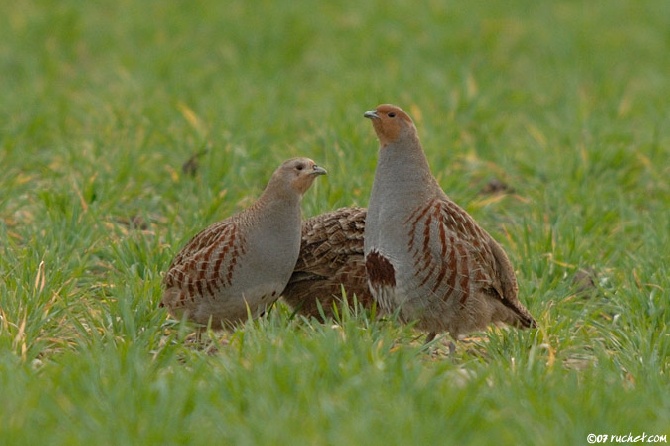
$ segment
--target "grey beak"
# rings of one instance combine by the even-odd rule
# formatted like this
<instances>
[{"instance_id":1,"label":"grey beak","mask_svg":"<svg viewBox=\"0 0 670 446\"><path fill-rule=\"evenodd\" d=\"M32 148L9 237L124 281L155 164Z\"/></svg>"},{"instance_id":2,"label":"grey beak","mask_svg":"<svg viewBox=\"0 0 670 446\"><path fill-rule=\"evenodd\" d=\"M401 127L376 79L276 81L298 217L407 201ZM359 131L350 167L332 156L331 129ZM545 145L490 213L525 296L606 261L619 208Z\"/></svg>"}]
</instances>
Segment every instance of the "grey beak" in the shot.
<instances>
[{"instance_id":1,"label":"grey beak","mask_svg":"<svg viewBox=\"0 0 670 446\"><path fill-rule=\"evenodd\" d=\"M312 175L318 176L319 175L326 175L327 173L327 171L323 168L319 166L315 165L314 164Z\"/></svg>"},{"instance_id":2,"label":"grey beak","mask_svg":"<svg viewBox=\"0 0 670 446\"><path fill-rule=\"evenodd\" d=\"M371 110L373 111L367 111L364 113L364 117L371 119L379 119L379 116L376 110Z\"/></svg>"}]
</instances>

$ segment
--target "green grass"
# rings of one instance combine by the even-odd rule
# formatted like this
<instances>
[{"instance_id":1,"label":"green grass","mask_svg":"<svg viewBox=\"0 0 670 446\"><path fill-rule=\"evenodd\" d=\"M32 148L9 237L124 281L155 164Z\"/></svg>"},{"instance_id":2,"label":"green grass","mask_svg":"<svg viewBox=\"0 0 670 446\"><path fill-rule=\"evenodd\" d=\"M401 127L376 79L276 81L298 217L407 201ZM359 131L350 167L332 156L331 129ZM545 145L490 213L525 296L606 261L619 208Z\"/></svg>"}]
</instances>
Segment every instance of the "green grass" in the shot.
<instances>
[{"instance_id":1,"label":"green grass","mask_svg":"<svg viewBox=\"0 0 670 446\"><path fill-rule=\"evenodd\" d=\"M588 2L458 2L174 1L58 2L19 0L0 4L0 444L585 444L588 433L668 435L670 415L670 179L670 3L663 0ZM463 206L504 245L517 269L521 298L540 322L537 331L490 331L459 344L454 355L446 355L446 339L424 352L413 329L357 312L325 324L294 318L284 306L228 335L211 334L202 349L193 345L190 327L171 322L158 306L161 276L175 251L200 228L245 207L259 194L278 162L297 154L311 157L330 171L306 196L302 206L306 217L346 205L367 205L378 145L363 112L383 102L396 103L413 114L434 173L448 194ZM595 286L582 293L572 279L579 269L593 270ZM495 178L514 189L507 195L482 195L479 190ZM184 175L180 165L205 148L196 176Z\"/></svg>"}]
</instances>

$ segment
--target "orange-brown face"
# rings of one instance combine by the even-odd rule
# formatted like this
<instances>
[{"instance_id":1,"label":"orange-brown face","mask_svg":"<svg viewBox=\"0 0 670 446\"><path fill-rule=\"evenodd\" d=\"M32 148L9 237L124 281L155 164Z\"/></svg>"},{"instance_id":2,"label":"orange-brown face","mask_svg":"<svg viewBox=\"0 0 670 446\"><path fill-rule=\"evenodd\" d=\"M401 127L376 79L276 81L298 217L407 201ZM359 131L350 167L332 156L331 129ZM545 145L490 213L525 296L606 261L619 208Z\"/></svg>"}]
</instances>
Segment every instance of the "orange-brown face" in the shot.
<instances>
[{"instance_id":1,"label":"orange-brown face","mask_svg":"<svg viewBox=\"0 0 670 446\"><path fill-rule=\"evenodd\" d=\"M283 173L289 176L291 187L299 193L304 194L310 187L317 176L324 175L328 172L323 168L319 166L313 161L307 158L295 158L285 162L282 166Z\"/></svg>"},{"instance_id":2,"label":"orange-brown face","mask_svg":"<svg viewBox=\"0 0 670 446\"><path fill-rule=\"evenodd\" d=\"M400 108L396 106L388 104L383 104L378 106L375 110L365 112L364 116L371 119L373 126L380 141L382 147L397 140L409 131L415 133L414 125L410 117Z\"/></svg>"}]
</instances>

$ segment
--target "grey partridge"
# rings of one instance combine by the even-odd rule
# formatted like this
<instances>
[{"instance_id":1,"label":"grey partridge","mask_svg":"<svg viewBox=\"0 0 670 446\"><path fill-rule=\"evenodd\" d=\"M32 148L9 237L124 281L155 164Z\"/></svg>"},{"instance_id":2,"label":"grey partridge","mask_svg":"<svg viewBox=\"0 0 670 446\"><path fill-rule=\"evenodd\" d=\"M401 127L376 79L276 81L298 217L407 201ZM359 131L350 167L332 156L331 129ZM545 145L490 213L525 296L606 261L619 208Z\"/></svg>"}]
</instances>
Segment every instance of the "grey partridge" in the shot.
<instances>
[{"instance_id":1,"label":"grey partridge","mask_svg":"<svg viewBox=\"0 0 670 446\"><path fill-rule=\"evenodd\" d=\"M370 118L380 143L378 159L365 227L365 261L371 292L382 310L389 312L397 311L402 322L416 321L416 327L429 333L428 340L440 332L448 332L455 340L460 335L484 329L488 324L502 322L521 328L535 326L535 320L519 300L517 280L512 266L503 248L460 207L445 194L432 174L412 120L403 110L396 106L385 104L363 114Z\"/></svg>"},{"instance_id":2,"label":"grey partridge","mask_svg":"<svg viewBox=\"0 0 670 446\"><path fill-rule=\"evenodd\" d=\"M165 290L160 306L166 307L173 316L179 318L184 316L191 321L216 328L231 327L247 319L250 313L255 318L277 299L289 280L299 254L301 233L301 198L310 187L317 176L326 174L326 170L316 165L312 160L305 158L295 158L286 161L276 169L259 199L247 209L220 222L211 225L194 236L175 256L163 280Z\"/></svg>"},{"instance_id":3,"label":"grey partridge","mask_svg":"<svg viewBox=\"0 0 670 446\"><path fill-rule=\"evenodd\" d=\"M342 288L346 292L348 306L353 304L355 295L357 301L367 308L372 306L373 300L368 287L364 257L364 235L366 212L364 208L353 207L341 209L313 217L303 222L300 253L293 273L282 295L283 299L293 310L302 315L320 318L319 303L326 318L333 316L333 303L340 305L344 302Z\"/></svg>"}]
</instances>

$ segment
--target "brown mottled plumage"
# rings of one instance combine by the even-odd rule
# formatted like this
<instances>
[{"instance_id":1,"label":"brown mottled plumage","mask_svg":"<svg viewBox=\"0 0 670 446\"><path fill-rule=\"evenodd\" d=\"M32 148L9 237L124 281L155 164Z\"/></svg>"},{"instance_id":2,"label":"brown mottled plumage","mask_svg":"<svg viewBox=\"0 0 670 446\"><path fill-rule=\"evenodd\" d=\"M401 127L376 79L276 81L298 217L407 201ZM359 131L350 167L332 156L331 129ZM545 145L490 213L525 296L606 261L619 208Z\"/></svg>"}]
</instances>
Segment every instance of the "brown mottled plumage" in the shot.
<instances>
[{"instance_id":1,"label":"brown mottled plumage","mask_svg":"<svg viewBox=\"0 0 670 446\"><path fill-rule=\"evenodd\" d=\"M412 120L404 111L394 105L380 105L375 110L366 112L365 117L370 118L380 142L379 157L367 215L365 233L365 257L370 289L382 310L392 312L399 308L400 319L407 322L416 321L418 328L430 333L429 338L438 332L448 332L455 338L462 334L483 329L491 323L502 322L519 327L534 327L536 322L519 300L516 277L510 261L501 246L461 208L448 198L432 175Z\"/></svg>"},{"instance_id":2,"label":"brown mottled plumage","mask_svg":"<svg viewBox=\"0 0 670 446\"><path fill-rule=\"evenodd\" d=\"M321 304L325 317L333 317L333 303L339 304L343 301L342 288L346 291L348 305L353 303L353 295L363 306L371 308L373 300L369 290L365 272L364 251L364 234L366 209L354 207L355 208L343 208L308 219L302 224L302 239L300 253L294 271L282 296L285 302L298 313L307 316L320 317L317 302Z\"/></svg>"},{"instance_id":3,"label":"brown mottled plumage","mask_svg":"<svg viewBox=\"0 0 670 446\"><path fill-rule=\"evenodd\" d=\"M160 305L167 308L173 316L180 318L185 314L189 320L204 325L211 323L212 328L230 327L248 318L248 314L258 316L277 299L286 285L295 265L300 247L301 227L300 200L317 176L325 174L325 170L306 158L295 158L284 162L273 174L263 194L251 207L223 221L211 225L192 238L174 258L163 280L165 291Z\"/></svg>"}]
</instances>

